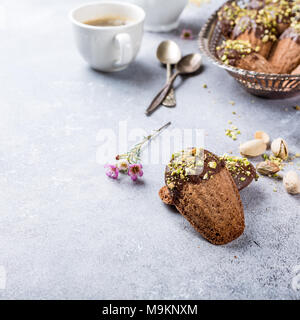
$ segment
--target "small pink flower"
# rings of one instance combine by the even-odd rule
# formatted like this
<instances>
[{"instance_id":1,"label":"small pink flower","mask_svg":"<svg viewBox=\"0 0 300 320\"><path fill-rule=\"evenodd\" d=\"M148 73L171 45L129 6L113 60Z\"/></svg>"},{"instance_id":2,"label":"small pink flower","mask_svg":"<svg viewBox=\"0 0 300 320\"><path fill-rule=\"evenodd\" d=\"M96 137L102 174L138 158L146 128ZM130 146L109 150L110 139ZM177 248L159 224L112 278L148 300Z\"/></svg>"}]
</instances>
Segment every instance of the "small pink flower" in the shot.
<instances>
[{"instance_id":1,"label":"small pink flower","mask_svg":"<svg viewBox=\"0 0 300 320\"><path fill-rule=\"evenodd\" d=\"M120 161L118 164L119 171L122 173L126 173L124 174L128 173L128 171L129 165L127 161Z\"/></svg>"},{"instance_id":2,"label":"small pink flower","mask_svg":"<svg viewBox=\"0 0 300 320\"><path fill-rule=\"evenodd\" d=\"M112 165L108 164L103 167L108 168L107 173L106 171L106 175L110 178L114 179L118 179L119 171L118 167L114 165Z\"/></svg>"},{"instance_id":3,"label":"small pink flower","mask_svg":"<svg viewBox=\"0 0 300 320\"><path fill-rule=\"evenodd\" d=\"M138 177L142 177L143 176L143 172L142 168L143 168L142 164L133 164L129 166L128 174L134 182L135 181L138 179Z\"/></svg>"},{"instance_id":4,"label":"small pink flower","mask_svg":"<svg viewBox=\"0 0 300 320\"><path fill-rule=\"evenodd\" d=\"M193 37L193 33L192 30L188 29L183 29L181 33L181 39L190 40L191 40L195 37Z\"/></svg>"}]
</instances>

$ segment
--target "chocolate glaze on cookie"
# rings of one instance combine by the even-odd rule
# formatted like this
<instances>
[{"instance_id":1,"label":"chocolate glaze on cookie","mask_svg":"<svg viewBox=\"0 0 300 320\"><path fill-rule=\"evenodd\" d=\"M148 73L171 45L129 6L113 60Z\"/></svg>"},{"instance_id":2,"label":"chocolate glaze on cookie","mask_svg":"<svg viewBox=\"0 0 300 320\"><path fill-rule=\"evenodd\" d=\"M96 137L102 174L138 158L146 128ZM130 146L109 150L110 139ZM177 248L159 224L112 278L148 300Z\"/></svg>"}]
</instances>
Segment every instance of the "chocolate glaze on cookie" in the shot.
<instances>
[{"instance_id":1,"label":"chocolate glaze on cookie","mask_svg":"<svg viewBox=\"0 0 300 320\"><path fill-rule=\"evenodd\" d=\"M232 39L235 39L246 31L253 31L257 39L258 38L262 38L264 35L265 31L265 27L262 25L257 23L255 19L247 14L239 19L238 20L232 32Z\"/></svg>"},{"instance_id":2,"label":"chocolate glaze on cookie","mask_svg":"<svg viewBox=\"0 0 300 320\"><path fill-rule=\"evenodd\" d=\"M264 43L276 41L278 36L287 28L288 28L291 22L291 18L299 15L300 9L300 1L295 1L279 0L275 2L271 0L252 0L244 7L240 6L235 2L227 3L219 10L218 15L219 25L223 35L227 38L236 39L245 32L251 33L253 32L256 38L263 40Z\"/></svg>"},{"instance_id":3,"label":"chocolate glaze on cookie","mask_svg":"<svg viewBox=\"0 0 300 320\"><path fill-rule=\"evenodd\" d=\"M207 155L204 164L203 169L204 170L200 169L199 175L183 175L182 179L179 175L172 176L172 172L175 170L170 169L170 164L174 163L174 159L171 160L165 171L165 180L166 186L170 191L169 195L165 188L161 192L160 197L166 204L171 204L174 202L169 199L179 193L182 188L183 184L188 182L197 183L203 180L207 180L213 175L217 173L225 166L231 174L234 181L239 191L247 187L256 177L256 169L246 158L242 158L226 155L219 157L210 152L206 150L202 151ZM216 167L212 168L208 165L211 164L216 162ZM166 202L162 199L166 196Z\"/></svg>"},{"instance_id":4,"label":"chocolate glaze on cookie","mask_svg":"<svg viewBox=\"0 0 300 320\"><path fill-rule=\"evenodd\" d=\"M242 8L238 6L236 2L232 1L231 3L227 3L222 6L218 13L219 26L220 26L222 34L227 38L230 38L234 27L235 25L235 21L238 16L242 10Z\"/></svg>"},{"instance_id":5,"label":"chocolate glaze on cookie","mask_svg":"<svg viewBox=\"0 0 300 320\"><path fill-rule=\"evenodd\" d=\"M238 40L228 40L223 42L221 46L216 48L217 50L217 54L218 58L224 62L224 63L229 65L236 66L239 60L252 53L256 51L251 47L251 45L248 41ZM259 48L257 48L258 52Z\"/></svg>"},{"instance_id":6,"label":"chocolate glaze on cookie","mask_svg":"<svg viewBox=\"0 0 300 320\"><path fill-rule=\"evenodd\" d=\"M225 40L221 46L216 48L218 57L224 64L234 66L241 69L250 70L263 73L276 73L277 69L261 55L256 52L261 51L261 47L257 46L253 49L249 41L241 40Z\"/></svg>"},{"instance_id":7,"label":"chocolate glaze on cookie","mask_svg":"<svg viewBox=\"0 0 300 320\"><path fill-rule=\"evenodd\" d=\"M241 158L233 156L225 155L224 156L220 158L225 161L226 167L229 170L238 189L240 191L248 186L256 177L257 176L255 167L251 164L247 158Z\"/></svg>"},{"instance_id":8,"label":"chocolate glaze on cookie","mask_svg":"<svg viewBox=\"0 0 300 320\"><path fill-rule=\"evenodd\" d=\"M191 148L193 149L183 151L172 156L171 162L167 165L165 173L165 182L170 191L173 199L179 197L183 186L187 183L197 184L203 182L212 178L216 174L223 168L225 167L225 162L217 156L210 152L206 150L197 148ZM193 166L188 164L194 162ZM189 163L189 159L191 160Z\"/></svg>"}]
</instances>

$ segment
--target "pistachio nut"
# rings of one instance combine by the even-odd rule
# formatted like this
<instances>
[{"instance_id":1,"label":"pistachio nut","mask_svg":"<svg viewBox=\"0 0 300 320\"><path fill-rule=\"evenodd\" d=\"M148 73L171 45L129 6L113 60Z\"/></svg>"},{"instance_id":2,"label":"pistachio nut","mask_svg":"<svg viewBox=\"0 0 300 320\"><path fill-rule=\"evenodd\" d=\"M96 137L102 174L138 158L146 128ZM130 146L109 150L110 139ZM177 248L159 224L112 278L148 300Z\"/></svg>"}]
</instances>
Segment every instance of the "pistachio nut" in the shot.
<instances>
[{"instance_id":1,"label":"pistachio nut","mask_svg":"<svg viewBox=\"0 0 300 320\"><path fill-rule=\"evenodd\" d=\"M270 142L270 138L268 134L263 131L256 131L254 137L256 139L262 139L267 146Z\"/></svg>"},{"instance_id":2,"label":"pistachio nut","mask_svg":"<svg viewBox=\"0 0 300 320\"><path fill-rule=\"evenodd\" d=\"M272 175L280 171L280 168L275 163L268 160L267 161L261 162L257 164L256 168L259 173L263 175Z\"/></svg>"},{"instance_id":3,"label":"pistachio nut","mask_svg":"<svg viewBox=\"0 0 300 320\"><path fill-rule=\"evenodd\" d=\"M300 192L300 179L296 171L290 171L284 176L283 181L283 183L285 188L288 193L293 194L299 194Z\"/></svg>"},{"instance_id":4,"label":"pistachio nut","mask_svg":"<svg viewBox=\"0 0 300 320\"><path fill-rule=\"evenodd\" d=\"M266 145L262 139L255 139L246 142L240 145L240 153L244 156L248 156L253 157L258 156L262 154L266 151L267 146Z\"/></svg>"},{"instance_id":5,"label":"pistachio nut","mask_svg":"<svg viewBox=\"0 0 300 320\"><path fill-rule=\"evenodd\" d=\"M278 138L274 140L271 145L271 149L273 153L275 156L280 158L284 160L287 159L288 155L288 147L286 141L281 138Z\"/></svg>"}]
</instances>

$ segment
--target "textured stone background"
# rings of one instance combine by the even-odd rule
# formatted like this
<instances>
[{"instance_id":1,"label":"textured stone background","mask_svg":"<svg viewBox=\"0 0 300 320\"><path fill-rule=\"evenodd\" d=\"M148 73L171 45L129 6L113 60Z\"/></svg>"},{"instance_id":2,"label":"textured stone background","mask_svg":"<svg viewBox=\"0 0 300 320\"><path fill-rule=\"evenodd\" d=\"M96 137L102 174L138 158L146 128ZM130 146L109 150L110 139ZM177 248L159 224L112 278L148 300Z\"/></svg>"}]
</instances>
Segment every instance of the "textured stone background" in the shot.
<instances>
[{"instance_id":1,"label":"textured stone background","mask_svg":"<svg viewBox=\"0 0 300 320\"><path fill-rule=\"evenodd\" d=\"M214 246L202 239L178 213L160 202L157 193L163 182L163 165L146 165L144 181L136 186L127 179L116 182L106 179L103 168L95 161L100 142L95 139L100 129L111 128L117 132L119 121L127 121L129 129L141 127L149 131L170 120L176 128L200 128L206 131L205 146L220 155L231 150L237 155L239 142L252 138L253 132L258 129L266 130L273 138L281 136L287 140L292 152L300 152L299 129L300 113L292 108L300 99L276 101L260 99L247 94L223 71L212 65L204 57L204 69L200 75L178 83L177 95L178 105L175 109L162 108L150 118L144 117L144 109L164 82L165 73L155 59L155 49L162 39L173 38L179 43L184 53L198 51L196 41L179 40L179 31L169 34L146 34L138 59L125 72L104 75L88 68L75 49L67 13L74 6L85 1L23 0L1 0L0 7L2 21L0 25L1 50L0 69L0 110L1 114L0 157L0 267L0 298L85 299L123 298L129 299L300 299L300 291L292 290L293 268L300 264L299 223L300 197L287 195L280 183L263 178L242 192L247 227L242 237L227 246ZM215 1L200 8L188 7L182 16L180 28L190 27L196 34L207 18L222 1ZM242 136L235 143L223 134L229 119L242 130ZM229 100L234 100L237 105L231 106ZM208 89L202 87L206 82Z\"/></svg>"}]
</instances>

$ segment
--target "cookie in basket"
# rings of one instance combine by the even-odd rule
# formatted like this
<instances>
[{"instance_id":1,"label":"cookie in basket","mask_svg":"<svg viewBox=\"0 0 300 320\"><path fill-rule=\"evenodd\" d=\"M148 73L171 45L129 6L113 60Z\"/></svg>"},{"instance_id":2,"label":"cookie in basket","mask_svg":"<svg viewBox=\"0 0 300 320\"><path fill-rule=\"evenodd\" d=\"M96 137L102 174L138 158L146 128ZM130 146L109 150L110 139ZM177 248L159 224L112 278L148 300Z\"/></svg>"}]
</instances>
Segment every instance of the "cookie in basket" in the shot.
<instances>
[{"instance_id":1,"label":"cookie in basket","mask_svg":"<svg viewBox=\"0 0 300 320\"><path fill-rule=\"evenodd\" d=\"M276 35L277 31L275 24L275 22L272 18L269 13L262 9L258 12L254 10L250 11L250 9L247 14L237 19L236 24L233 30L231 38L235 40L240 40L247 41L251 44L252 48L259 48L258 53L267 58L274 43L277 39Z\"/></svg>"},{"instance_id":2,"label":"cookie in basket","mask_svg":"<svg viewBox=\"0 0 300 320\"><path fill-rule=\"evenodd\" d=\"M222 45L216 48L217 57L225 64L233 66L238 68L264 73L276 73L276 67L266 60L264 57L257 53L260 48L258 47L253 49L249 41L237 40L227 40L222 43Z\"/></svg>"},{"instance_id":3,"label":"cookie in basket","mask_svg":"<svg viewBox=\"0 0 300 320\"><path fill-rule=\"evenodd\" d=\"M280 35L290 26L291 20L292 17L295 16L297 10L296 3L299 0L295 1L278 0L275 2L272 0L267 0L263 9L263 10L269 14L271 18L275 21L275 26L278 32L278 35Z\"/></svg>"},{"instance_id":4,"label":"cookie in basket","mask_svg":"<svg viewBox=\"0 0 300 320\"><path fill-rule=\"evenodd\" d=\"M292 72L300 63L300 22L295 17L289 28L285 30L272 50L269 60L270 63L277 69L278 73L284 74Z\"/></svg>"},{"instance_id":5,"label":"cookie in basket","mask_svg":"<svg viewBox=\"0 0 300 320\"><path fill-rule=\"evenodd\" d=\"M230 38L233 30L235 26L235 22L236 20L243 10L235 1L233 1L229 3L225 3L218 12L218 16L219 26L221 30L221 32L225 38Z\"/></svg>"}]
</instances>

